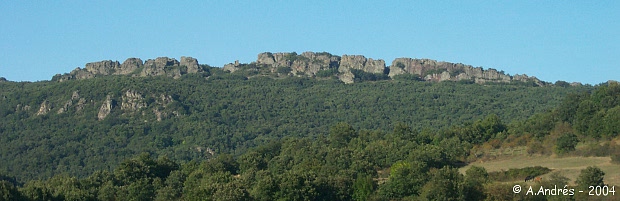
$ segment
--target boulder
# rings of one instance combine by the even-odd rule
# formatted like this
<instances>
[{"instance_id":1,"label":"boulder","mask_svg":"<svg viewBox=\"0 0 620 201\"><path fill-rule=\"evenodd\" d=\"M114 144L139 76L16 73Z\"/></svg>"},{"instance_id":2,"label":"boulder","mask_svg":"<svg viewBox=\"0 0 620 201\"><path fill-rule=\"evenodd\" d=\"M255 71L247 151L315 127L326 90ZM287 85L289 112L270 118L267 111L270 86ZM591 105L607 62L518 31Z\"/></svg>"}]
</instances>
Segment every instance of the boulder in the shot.
<instances>
[{"instance_id":1,"label":"boulder","mask_svg":"<svg viewBox=\"0 0 620 201\"><path fill-rule=\"evenodd\" d=\"M187 73L197 73L202 71L197 60L198 59L196 59L192 57L188 57L182 56L180 60L180 66L186 66L187 68Z\"/></svg>"},{"instance_id":2,"label":"boulder","mask_svg":"<svg viewBox=\"0 0 620 201\"><path fill-rule=\"evenodd\" d=\"M131 111L135 111L141 108L146 107L146 103L143 100L143 96L139 93L136 91L132 90L128 90L123 94L122 98L121 107L122 110Z\"/></svg>"},{"instance_id":3,"label":"boulder","mask_svg":"<svg viewBox=\"0 0 620 201\"><path fill-rule=\"evenodd\" d=\"M171 77L177 78L181 76L181 73L179 69L173 70L166 70L166 67L177 67L181 64L175 59L166 57L159 57L154 60L152 59L147 60L144 65L144 68L140 74L140 76L146 77L147 76L152 76L167 75Z\"/></svg>"},{"instance_id":4,"label":"boulder","mask_svg":"<svg viewBox=\"0 0 620 201\"><path fill-rule=\"evenodd\" d=\"M97 116L99 120L103 120L104 119L108 116L115 105L115 102L112 100L110 95L108 95L102 104L100 108Z\"/></svg>"},{"instance_id":5,"label":"boulder","mask_svg":"<svg viewBox=\"0 0 620 201\"><path fill-rule=\"evenodd\" d=\"M121 64L120 68L116 73L116 74L125 75L131 74L135 72L137 70L143 67L143 65L144 65L142 60L138 58L128 58Z\"/></svg>"},{"instance_id":6,"label":"boulder","mask_svg":"<svg viewBox=\"0 0 620 201\"><path fill-rule=\"evenodd\" d=\"M37 115L44 115L48 113L48 112L52 110L53 107L51 103L47 100L46 100L42 102L38 111L36 114Z\"/></svg>"},{"instance_id":7,"label":"boulder","mask_svg":"<svg viewBox=\"0 0 620 201\"><path fill-rule=\"evenodd\" d=\"M275 59L272 53L268 52L266 52L258 54L257 61L258 64L264 64L271 65L275 63Z\"/></svg>"},{"instance_id":8,"label":"boulder","mask_svg":"<svg viewBox=\"0 0 620 201\"><path fill-rule=\"evenodd\" d=\"M339 72L346 72L351 70L349 69L353 69L362 70L371 73L384 73L386 69L385 63L383 59L373 60L372 58L368 59L361 55L343 55L340 61Z\"/></svg>"},{"instance_id":9,"label":"boulder","mask_svg":"<svg viewBox=\"0 0 620 201\"><path fill-rule=\"evenodd\" d=\"M87 63L84 68L87 72L88 72L95 75L112 75L116 70L120 70L120 63L117 61L106 60L104 61L95 62Z\"/></svg>"}]
</instances>

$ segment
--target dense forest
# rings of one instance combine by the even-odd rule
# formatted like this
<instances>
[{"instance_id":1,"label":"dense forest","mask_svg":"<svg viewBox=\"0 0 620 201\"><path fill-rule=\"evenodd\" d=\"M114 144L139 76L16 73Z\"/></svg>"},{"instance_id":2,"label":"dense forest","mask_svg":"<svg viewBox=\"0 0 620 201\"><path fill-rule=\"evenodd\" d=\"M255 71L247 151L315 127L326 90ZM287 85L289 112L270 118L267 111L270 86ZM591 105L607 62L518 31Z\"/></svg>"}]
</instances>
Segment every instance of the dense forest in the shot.
<instances>
[{"instance_id":1,"label":"dense forest","mask_svg":"<svg viewBox=\"0 0 620 201\"><path fill-rule=\"evenodd\" d=\"M509 187L490 183L548 173L549 169L538 167L514 170L500 175L475 166L462 175L457 168L480 157L476 152L499 147L527 146L529 154L570 154L611 156L614 162L620 161L620 148L612 143L596 143L587 150L576 150L576 145L585 141L600 142L617 137L620 130L620 86L614 82L593 86L571 86L561 85L538 87L527 83L475 84L464 82L448 82L432 83L408 79L369 81L347 84L331 79L251 77L212 68L205 73L186 75L181 78L109 76L84 80L26 83L0 82L0 140L2 147L0 186L1 199L10 200L400 200L503 200L515 198ZM583 171L576 185L602 185L604 173L594 167ZM86 102L78 111L74 104L65 104L76 93ZM565 177L558 175L544 183L564 186L567 182ZM105 101L114 107L105 118L97 118ZM122 107L129 100L138 100L139 107L133 109ZM545 200L550 198L542 196L519 197L519 199ZM51 110L44 114L35 108L44 105Z\"/></svg>"}]
</instances>

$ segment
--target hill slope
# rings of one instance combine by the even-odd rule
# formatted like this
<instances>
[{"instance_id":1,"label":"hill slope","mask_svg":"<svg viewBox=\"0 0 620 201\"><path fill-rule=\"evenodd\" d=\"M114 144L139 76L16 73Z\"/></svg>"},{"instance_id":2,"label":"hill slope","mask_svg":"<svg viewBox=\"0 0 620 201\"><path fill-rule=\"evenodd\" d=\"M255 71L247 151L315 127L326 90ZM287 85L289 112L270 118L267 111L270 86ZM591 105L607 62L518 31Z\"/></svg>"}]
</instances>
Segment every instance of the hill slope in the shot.
<instances>
[{"instance_id":1,"label":"hill slope","mask_svg":"<svg viewBox=\"0 0 620 201\"><path fill-rule=\"evenodd\" d=\"M0 169L21 179L44 178L60 173L84 176L96 170L111 168L124 159L141 152L148 152L169 157L178 161L209 158L218 153L243 153L246 149L287 136L323 136L336 122L346 122L358 129L389 131L396 122L404 122L416 128L444 128L481 118L490 114L497 114L505 122L525 119L533 114L553 108L568 93L590 90L588 86L566 87L534 87L528 84L492 84L484 85L449 82L436 83L407 80L389 80L348 85L334 79L313 79L301 77L275 77L254 76L249 79L242 72L228 73L219 68L204 67L200 72L183 75L177 79L165 76L137 77L118 75L98 77L90 79L29 83L0 82L0 138L3 145Z\"/></svg>"}]
</instances>

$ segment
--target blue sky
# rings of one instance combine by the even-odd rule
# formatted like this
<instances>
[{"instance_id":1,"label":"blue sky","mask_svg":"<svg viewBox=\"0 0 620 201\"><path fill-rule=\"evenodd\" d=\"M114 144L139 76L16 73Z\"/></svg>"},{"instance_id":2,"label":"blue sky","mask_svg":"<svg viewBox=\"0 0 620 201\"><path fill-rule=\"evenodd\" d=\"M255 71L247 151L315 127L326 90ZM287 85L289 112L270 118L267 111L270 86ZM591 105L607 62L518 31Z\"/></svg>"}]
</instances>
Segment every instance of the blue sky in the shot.
<instances>
[{"instance_id":1,"label":"blue sky","mask_svg":"<svg viewBox=\"0 0 620 201\"><path fill-rule=\"evenodd\" d=\"M525 74L552 82L559 80L596 84L610 80L620 80L620 1L380 1L123 1L77 1L0 1L0 76L15 81L49 80L55 74L68 72L89 62L105 60L117 60L121 62L130 57L138 57L144 60L161 56L175 57L190 56L197 58L201 64L220 66L238 60L243 63L253 62L259 52L324 51L337 55L348 54L359 54L376 59L384 59L388 65L397 57L426 58L498 69L511 74Z\"/></svg>"}]
</instances>

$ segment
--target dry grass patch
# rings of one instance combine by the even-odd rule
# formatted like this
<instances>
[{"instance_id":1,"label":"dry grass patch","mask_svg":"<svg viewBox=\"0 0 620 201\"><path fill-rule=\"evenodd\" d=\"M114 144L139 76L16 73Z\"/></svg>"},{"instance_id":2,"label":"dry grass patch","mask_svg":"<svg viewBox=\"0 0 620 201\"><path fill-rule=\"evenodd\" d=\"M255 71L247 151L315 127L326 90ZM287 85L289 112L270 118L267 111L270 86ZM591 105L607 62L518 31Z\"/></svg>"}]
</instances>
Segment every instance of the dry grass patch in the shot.
<instances>
[{"instance_id":1,"label":"dry grass patch","mask_svg":"<svg viewBox=\"0 0 620 201\"><path fill-rule=\"evenodd\" d=\"M597 166L606 173L605 178L605 183L620 186L620 165L611 163L610 157L564 157L560 158L548 156L534 156L530 157L526 156L517 156L512 158L492 161L482 162L478 161L470 164L458 170L463 173L472 166L484 167L489 172L499 171L514 168L520 168L536 166L540 166L550 168L554 172L558 171L571 180L570 184L573 184L580 173L581 170L589 166ZM543 180L547 175L543 175Z\"/></svg>"}]
</instances>

